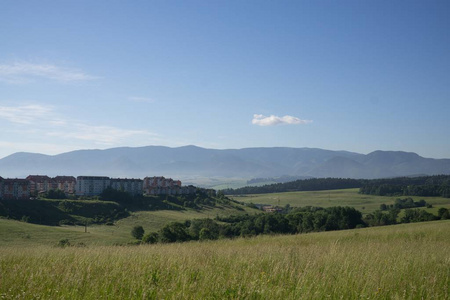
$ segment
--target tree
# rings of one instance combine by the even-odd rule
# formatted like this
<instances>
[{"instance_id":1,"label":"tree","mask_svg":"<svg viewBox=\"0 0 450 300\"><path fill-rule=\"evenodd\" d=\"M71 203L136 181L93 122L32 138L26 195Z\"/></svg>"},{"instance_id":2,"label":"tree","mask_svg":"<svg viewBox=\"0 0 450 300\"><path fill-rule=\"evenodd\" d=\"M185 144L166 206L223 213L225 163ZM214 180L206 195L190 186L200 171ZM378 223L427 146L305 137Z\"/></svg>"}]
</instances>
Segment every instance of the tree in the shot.
<instances>
[{"instance_id":1,"label":"tree","mask_svg":"<svg viewBox=\"0 0 450 300\"><path fill-rule=\"evenodd\" d=\"M450 219L450 213L448 209L446 208L440 208L438 211L438 216L439 218L444 220L445 219Z\"/></svg>"},{"instance_id":2,"label":"tree","mask_svg":"<svg viewBox=\"0 0 450 300\"><path fill-rule=\"evenodd\" d=\"M116 190L110 187L107 187L100 195L100 200L114 201L119 202L123 202L128 203L132 202L133 198L133 197L130 193L123 191Z\"/></svg>"},{"instance_id":3,"label":"tree","mask_svg":"<svg viewBox=\"0 0 450 300\"><path fill-rule=\"evenodd\" d=\"M212 233L210 229L206 228L202 228L199 233L199 240L210 240L217 239L217 236Z\"/></svg>"},{"instance_id":4,"label":"tree","mask_svg":"<svg viewBox=\"0 0 450 300\"><path fill-rule=\"evenodd\" d=\"M141 240L143 237L145 232L142 226L134 226L131 232L131 235L135 238L139 240Z\"/></svg>"},{"instance_id":5,"label":"tree","mask_svg":"<svg viewBox=\"0 0 450 300\"><path fill-rule=\"evenodd\" d=\"M209 239L217 239L219 235L220 228L218 224L211 219L195 219L193 220L192 220L189 227L188 232L192 239L197 240L197 239L201 239L200 234L200 233L202 229L206 229L209 231L207 231L209 235Z\"/></svg>"},{"instance_id":6,"label":"tree","mask_svg":"<svg viewBox=\"0 0 450 300\"><path fill-rule=\"evenodd\" d=\"M425 211L426 210L412 209L409 209L405 210L405 213L401 220L403 222L401 223L419 222L437 220L435 219L439 218L432 214Z\"/></svg>"},{"instance_id":7,"label":"tree","mask_svg":"<svg viewBox=\"0 0 450 300\"><path fill-rule=\"evenodd\" d=\"M159 237L158 233L154 232L152 232L143 236L142 241L144 243L150 244L154 244L158 242Z\"/></svg>"},{"instance_id":8,"label":"tree","mask_svg":"<svg viewBox=\"0 0 450 300\"><path fill-rule=\"evenodd\" d=\"M64 191L57 189L58 190L51 189L46 193L45 197L49 199L66 199L67 197L64 192Z\"/></svg>"},{"instance_id":9,"label":"tree","mask_svg":"<svg viewBox=\"0 0 450 300\"><path fill-rule=\"evenodd\" d=\"M189 240L190 238L189 234L187 233L185 224L177 222L172 222L161 229L159 233L159 240L164 243L180 242Z\"/></svg>"}]
</instances>

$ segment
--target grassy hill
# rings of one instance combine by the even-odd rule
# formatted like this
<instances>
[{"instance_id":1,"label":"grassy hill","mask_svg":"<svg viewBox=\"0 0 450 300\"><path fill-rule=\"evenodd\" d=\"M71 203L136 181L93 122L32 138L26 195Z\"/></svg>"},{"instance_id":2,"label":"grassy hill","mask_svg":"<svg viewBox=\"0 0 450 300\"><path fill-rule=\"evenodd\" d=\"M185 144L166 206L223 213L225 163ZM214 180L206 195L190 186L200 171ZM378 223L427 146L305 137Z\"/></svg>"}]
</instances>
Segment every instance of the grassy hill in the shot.
<instances>
[{"instance_id":1,"label":"grassy hill","mask_svg":"<svg viewBox=\"0 0 450 300\"><path fill-rule=\"evenodd\" d=\"M0 272L2 278L0 297L7 299L159 299L386 299L450 299L450 221L431 222L286 236L261 236L254 238L173 244L146 245L130 247L97 246L60 248L47 246L29 247L12 247L1 245ZM19 224L29 230L29 226L42 229L39 225ZM1 230L10 221L0 220ZM60 228L44 227L50 230L63 230ZM45 234L56 234L49 231Z\"/></svg>"},{"instance_id":2,"label":"grassy hill","mask_svg":"<svg viewBox=\"0 0 450 300\"><path fill-rule=\"evenodd\" d=\"M358 193L359 189L354 189L331 190L323 191L315 191L293 192L261 194L238 196L230 196L230 198L241 202L248 203L274 205L284 206L288 204L294 207L315 206L321 207L344 206L348 206L353 207L365 214L374 212L379 209L380 204L393 204L396 198L405 198L405 196L394 196L390 197L386 196L366 195ZM426 210L435 214L438 208L443 207L450 208L450 198L436 197L427 197L411 196L416 202L423 198L428 203L432 204L433 208Z\"/></svg>"},{"instance_id":3,"label":"grassy hill","mask_svg":"<svg viewBox=\"0 0 450 300\"><path fill-rule=\"evenodd\" d=\"M89 223L103 223L124 217L128 215L124 206L112 201L80 200L61 200L42 199L38 200L0 200L0 216L18 220L25 220L30 223L49 225L72 224L78 223L82 224Z\"/></svg>"},{"instance_id":4,"label":"grassy hill","mask_svg":"<svg viewBox=\"0 0 450 300\"><path fill-rule=\"evenodd\" d=\"M217 216L225 217L223 216L260 212L252 208L232 203L234 204L224 204L212 206L204 206L200 209L190 209L142 211L130 211L128 217L119 219L114 222L108 222L109 225L101 224L90 224L87 228L87 233L85 233L85 226L47 226L27 223L15 220L0 219L0 246L49 245L56 245L60 239L67 239L74 244L81 243L88 245L102 245L125 244L134 241L130 234L133 227L137 225L143 226L146 232L157 231L165 225L173 221L181 222L192 219L199 218L213 218ZM104 205L107 207L118 204L114 202L96 201L85 201L75 200L77 204L83 205L84 209L89 209L93 206L99 206ZM62 202L62 200L42 200L43 203L49 205ZM78 215L73 215L79 219L85 218ZM60 212L56 213L52 210L50 211L58 216ZM34 200L34 204L39 203ZM96 211L90 212L91 215Z\"/></svg>"}]
</instances>

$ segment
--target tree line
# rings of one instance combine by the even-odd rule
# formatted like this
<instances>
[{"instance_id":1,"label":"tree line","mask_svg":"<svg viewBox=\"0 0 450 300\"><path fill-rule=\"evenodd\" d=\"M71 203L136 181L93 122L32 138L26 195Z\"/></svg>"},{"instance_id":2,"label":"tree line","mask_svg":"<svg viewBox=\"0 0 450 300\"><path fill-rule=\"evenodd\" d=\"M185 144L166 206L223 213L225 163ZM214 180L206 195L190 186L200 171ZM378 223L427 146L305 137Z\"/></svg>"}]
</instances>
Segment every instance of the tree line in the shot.
<instances>
[{"instance_id":1,"label":"tree line","mask_svg":"<svg viewBox=\"0 0 450 300\"><path fill-rule=\"evenodd\" d=\"M384 211L378 210L363 217L360 211L350 207L332 207L328 208L312 207L292 209L288 214L276 213L219 217L212 219L196 219L183 222L171 222L158 231L146 234L141 225L133 228L132 235L143 244L168 243L191 241L214 240L222 238L250 237L265 234L293 234L350 229L375 226L391 225L395 224L430 221L444 219L450 219L450 211L446 208L440 208L437 216L420 209L406 209L403 216L399 219L400 209L394 208Z\"/></svg>"},{"instance_id":2,"label":"tree line","mask_svg":"<svg viewBox=\"0 0 450 300\"><path fill-rule=\"evenodd\" d=\"M234 189L228 189L222 190L224 194L229 195L256 194L284 192L299 191L308 191L331 190L336 189L359 188L364 185L367 180L358 179L330 178L314 178L310 179L298 180L290 182L270 184L262 186L250 186Z\"/></svg>"},{"instance_id":3,"label":"tree line","mask_svg":"<svg viewBox=\"0 0 450 300\"><path fill-rule=\"evenodd\" d=\"M359 188L360 193L365 194L387 196L433 196L450 197L450 175L435 175L436 176L401 177L382 179L360 179L338 178L317 178L298 180L290 182L270 184L262 186L250 186L234 189L225 189L221 191L227 195L235 195L256 194L301 191L312 191L355 188Z\"/></svg>"},{"instance_id":4,"label":"tree line","mask_svg":"<svg viewBox=\"0 0 450 300\"><path fill-rule=\"evenodd\" d=\"M439 220L445 220L450 219L450 211L446 208L439 208L437 216L422 209L404 209L404 215L399 219L398 217L401 209L395 208L390 208L384 211L378 210L373 213L369 214L364 217L364 222L369 226L375 226L392 225L402 223L406 223L421 222Z\"/></svg>"},{"instance_id":5,"label":"tree line","mask_svg":"<svg viewBox=\"0 0 450 300\"><path fill-rule=\"evenodd\" d=\"M380 179L367 181L362 187L361 185L359 192L362 194L366 194L384 196L437 196L450 198L450 175L437 175L435 176L427 176L411 178L409 177L394 178L388 179Z\"/></svg>"},{"instance_id":6,"label":"tree line","mask_svg":"<svg viewBox=\"0 0 450 300\"><path fill-rule=\"evenodd\" d=\"M400 209L415 208L424 207L431 208L432 206L433 205L427 203L424 199L422 199L418 201L414 201L412 198L408 197L403 199L397 198L394 203L395 204L388 204L382 203L380 206L380 210L385 211L389 209Z\"/></svg>"},{"instance_id":7,"label":"tree line","mask_svg":"<svg viewBox=\"0 0 450 300\"><path fill-rule=\"evenodd\" d=\"M180 242L194 240L213 240L221 238L249 237L264 234L291 234L336 230L351 229L365 226L361 213L355 209L350 207L332 207L328 208L310 207L292 209L288 214L275 213L251 215L245 214L246 215L223 217L216 217L216 219L198 219L181 222L173 222L165 226L157 232L153 232L148 234L144 234L143 230L139 229L140 235L132 235L139 239L141 238L143 243L153 243L160 242L165 243Z\"/></svg>"}]
</instances>

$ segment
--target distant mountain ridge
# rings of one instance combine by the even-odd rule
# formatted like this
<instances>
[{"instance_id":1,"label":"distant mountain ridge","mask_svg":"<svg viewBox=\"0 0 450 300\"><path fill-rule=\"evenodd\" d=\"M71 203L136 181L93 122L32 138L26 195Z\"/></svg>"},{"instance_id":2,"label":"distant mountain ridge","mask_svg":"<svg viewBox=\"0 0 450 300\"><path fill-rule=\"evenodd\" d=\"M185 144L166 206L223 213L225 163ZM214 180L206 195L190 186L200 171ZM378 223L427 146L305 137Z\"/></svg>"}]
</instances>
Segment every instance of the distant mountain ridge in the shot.
<instances>
[{"instance_id":1,"label":"distant mountain ridge","mask_svg":"<svg viewBox=\"0 0 450 300\"><path fill-rule=\"evenodd\" d=\"M364 178L368 179L403 176L420 175L450 174L450 159L438 159L424 158L414 153L398 151L375 151L366 155L347 151L335 151L312 148L288 148L284 147L229 149L225 150L207 149L195 146L187 146L175 148L160 146L148 146L144 147L124 147L101 150L80 150L54 155L18 152L0 160L0 177L25 177L31 174L43 174L51 176L62 175L103 175L113 177L124 177L167 176L182 178L188 176L238 178L254 178L284 176L330 177L345 178Z\"/></svg>"}]
</instances>

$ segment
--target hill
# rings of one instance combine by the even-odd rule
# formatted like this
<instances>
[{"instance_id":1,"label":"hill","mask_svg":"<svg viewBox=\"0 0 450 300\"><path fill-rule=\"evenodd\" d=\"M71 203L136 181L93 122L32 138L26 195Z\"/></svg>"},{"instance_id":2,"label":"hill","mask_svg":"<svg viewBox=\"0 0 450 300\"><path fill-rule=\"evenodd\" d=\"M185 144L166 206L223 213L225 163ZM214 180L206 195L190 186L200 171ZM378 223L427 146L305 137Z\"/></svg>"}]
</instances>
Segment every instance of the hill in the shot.
<instances>
[{"instance_id":1,"label":"hill","mask_svg":"<svg viewBox=\"0 0 450 300\"><path fill-rule=\"evenodd\" d=\"M224 205L219 205L216 207L210 207L199 210L187 209L189 210L172 210L140 211L130 212L129 216L115 221L107 225L89 224L87 228L87 234L85 226L48 226L23 222L16 220L0 218L0 247L45 246L53 246L63 239L67 239L74 245L83 244L88 246L99 245L125 245L129 243L135 242L130 233L134 226L143 226L146 232L158 231L164 226L171 222L182 222L193 219L199 219L212 218L219 216L225 217L231 215L236 215L248 213L255 213L256 210L243 206L243 211L230 206Z\"/></svg>"},{"instance_id":2,"label":"hill","mask_svg":"<svg viewBox=\"0 0 450 300\"><path fill-rule=\"evenodd\" d=\"M30 200L16 200L0 199L0 217L24 221L37 224L48 225L74 225L97 224L109 224L129 216L131 212L141 212L167 210L172 211L181 211L185 212L192 211L224 210L229 209L237 213L241 211L245 211L245 207L239 203L222 196L209 193L205 190L199 189L194 194L184 195L144 196L140 195L132 196L127 193L113 190L106 190L98 197L88 200L79 200L59 199L55 200L42 198Z\"/></svg>"},{"instance_id":3,"label":"hill","mask_svg":"<svg viewBox=\"0 0 450 300\"><path fill-rule=\"evenodd\" d=\"M201 177L216 178L259 178L287 176L320 177L363 178L367 179L399 176L450 174L450 159L438 159L424 158L414 153L395 151L376 151L366 155L344 151L336 151L308 148L253 148L218 150L189 146L174 148L158 146L149 146L133 148L125 147L102 150L79 150L52 156L32 153L16 153L0 160L1 177L25 177L31 174L45 174L50 176L63 175L105 175L113 177L141 177L159 175L168 176L176 178L191 178L193 183L199 183Z\"/></svg>"},{"instance_id":4,"label":"hill","mask_svg":"<svg viewBox=\"0 0 450 300\"><path fill-rule=\"evenodd\" d=\"M173 244L146 245L137 247L114 247L96 246L59 248L47 246L31 247L10 247L0 244L2 252L0 270L2 277L0 292L6 299L63 299L255 299L370 299L449 299L448 264L448 254L450 250L450 221L429 222L339 231L280 236L261 236L254 238Z\"/></svg>"}]
</instances>

